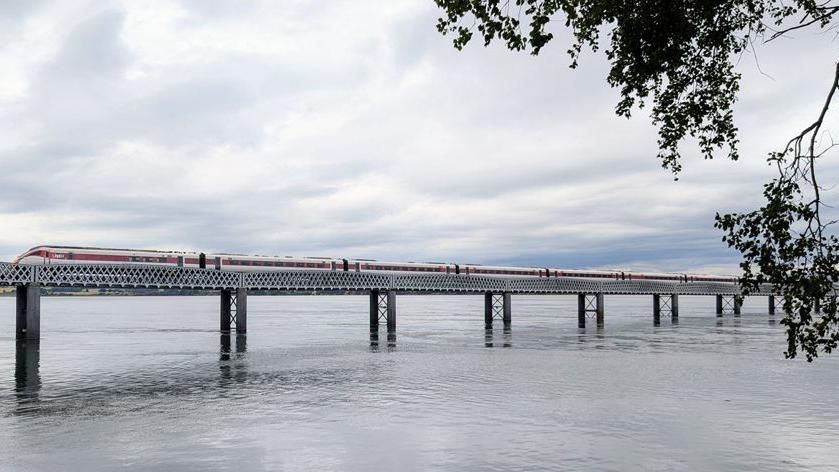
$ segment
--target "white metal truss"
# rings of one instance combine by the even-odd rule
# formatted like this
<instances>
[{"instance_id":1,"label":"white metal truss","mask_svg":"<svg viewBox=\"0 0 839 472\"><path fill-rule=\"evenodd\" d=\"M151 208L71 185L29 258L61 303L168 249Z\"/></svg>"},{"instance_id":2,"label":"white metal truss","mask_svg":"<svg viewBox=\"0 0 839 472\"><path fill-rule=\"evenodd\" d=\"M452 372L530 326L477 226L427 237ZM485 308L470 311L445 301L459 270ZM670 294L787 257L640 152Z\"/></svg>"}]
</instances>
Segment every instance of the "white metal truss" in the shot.
<instances>
[{"instance_id":1,"label":"white metal truss","mask_svg":"<svg viewBox=\"0 0 839 472\"><path fill-rule=\"evenodd\" d=\"M601 293L606 294L718 295L733 296L740 294L738 284L718 282L677 282L642 280L591 280L576 278L519 278L445 274L393 274L369 272L319 271L283 271L241 272L148 265L133 265L65 264L34 266L0 263L0 285L17 285L38 282L46 286L200 289L226 289L245 288L255 290L347 291L370 291L478 293L555 294ZM769 295L773 293L767 285L754 295Z\"/></svg>"},{"instance_id":2,"label":"white metal truss","mask_svg":"<svg viewBox=\"0 0 839 472\"><path fill-rule=\"evenodd\" d=\"M595 319L598 311L598 294L590 294L586 293L584 296L584 310L586 318Z\"/></svg>"},{"instance_id":3,"label":"white metal truss","mask_svg":"<svg viewBox=\"0 0 839 472\"><path fill-rule=\"evenodd\" d=\"M15 264L0 263L0 285L14 285L27 284L33 282L35 279L34 273L36 269L32 266L19 265Z\"/></svg>"},{"instance_id":4,"label":"white metal truss","mask_svg":"<svg viewBox=\"0 0 839 472\"><path fill-rule=\"evenodd\" d=\"M205 269L141 265L86 265L56 265L34 266L36 279L41 285L62 286L97 287L156 288L219 289L237 287L241 284L241 273Z\"/></svg>"},{"instance_id":5,"label":"white metal truss","mask_svg":"<svg viewBox=\"0 0 839 472\"><path fill-rule=\"evenodd\" d=\"M735 296L722 296L722 314L735 314L736 310L737 300Z\"/></svg>"},{"instance_id":6,"label":"white metal truss","mask_svg":"<svg viewBox=\"0 0 839 472\"><path fill-rule=\"evenodd\" d=\"M238 306L239 296L236 290L231 290L230 301L230 325L231 329L235 329L237 325Z\"/></svg>"},{"instance_id":7,"label":"white metal truss","mask_svg":"<svg viewBox=\"0 0 839 472\"><path fill-rule=\"evenodd\" d=\"M672 304L672 296L665 296L663 297L659 297L659 309L660 313L669 313L672 315L673 311Z\"/></svg>"},{"instance_id":8,"label":"white metal truss","mask_svg":"<svg viewBox=\"0 0 839 472\"><path fill-rule=\"evenodd\" d=\"M377 307L377 319L381 322L387 323L388 315L388 292L380 292L376 294L378 299Z\"/></svg>"},{"instance_id":9,"label":"white metal truss","mask_svg":"<svg viewBox=\"0 0 839 472\"><path fill-rule=\"evenodd\" d=\"M504 317L504 294L497 294L494 293L491 295L492 299L491 301L492 303L491 307L492 317L493 320L498 319L503 321Z\"/></svg>"}]
</instances>

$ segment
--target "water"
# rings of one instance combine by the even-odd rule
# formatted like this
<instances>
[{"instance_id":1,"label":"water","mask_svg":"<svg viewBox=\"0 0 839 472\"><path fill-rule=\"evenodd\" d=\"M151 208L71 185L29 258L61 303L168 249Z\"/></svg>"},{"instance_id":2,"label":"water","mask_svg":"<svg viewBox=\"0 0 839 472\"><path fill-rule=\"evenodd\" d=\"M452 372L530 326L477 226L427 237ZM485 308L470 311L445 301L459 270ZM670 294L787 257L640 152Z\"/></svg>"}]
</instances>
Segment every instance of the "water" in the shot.
<instances>
[{"instance_id":1,"label":"water","mask_svg":"<svg viewBox=\"0 0 839 472\"><path fill-rule=\"evenodd\" d=\"M577 470L837 470L839 433L839 354L813 363L783 360L784 332L765 312L766 298L747 300L741 317L715 318L713 297L680 297L681 316L676 327L663 315L661 327L652 327L651 297L606 297L606 328L577 330L575 297L513 297L513 330L484 333L482 296L399 296L398 338L372 343L368 332L368 299L360 296L304 296L296 297L249 297L248 337L218 335L218 297L115 297L42 299L42 336L40 349L22 346L16 353L13 298L0 299L0 347L0 471L111 470Z\"/></svg>"}]
</instances>

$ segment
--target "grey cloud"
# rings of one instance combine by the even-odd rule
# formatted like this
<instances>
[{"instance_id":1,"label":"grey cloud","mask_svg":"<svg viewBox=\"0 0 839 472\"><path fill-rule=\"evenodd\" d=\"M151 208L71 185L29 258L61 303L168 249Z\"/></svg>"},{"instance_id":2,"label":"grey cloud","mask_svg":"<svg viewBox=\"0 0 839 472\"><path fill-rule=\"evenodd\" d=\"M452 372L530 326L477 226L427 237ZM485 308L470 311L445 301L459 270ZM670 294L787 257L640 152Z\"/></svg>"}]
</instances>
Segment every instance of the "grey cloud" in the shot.
<instances>
[{"instance_id":1,"label":"grey cloud","mask_svg":"<svg viewBox=\"0 0 839 472\"><path fill-rule=\"evenodd\" d=\"M147 36L131 36L132 3L66 25L54 55L27 70L29 94L0 108L0 116L13 138L0 149L0 218L7 228L30 216L60 223L33 223L0 241L4 260L38 242L197 249L216 251L588 267L630 266L680 271L707 266L734 267L736 260L712 227L713 211L737 204L746 208L757 200L763 171L747 159L735 170L694 160L678 185L655 162L655 132L641 114L630 122L613 116L617 94L605 84L606 65L602 58L589 58L579 71L568 70L565 53L556 47L536 59L474 44L459 53L433 29L437 12L430 1L404 11L373 5L370 11L395 11L389 17L353 19L353 27L331 37L330 25L342 24L340 5L328 1L286 9L272 2L248 4L183 1L188 15L173 22L175 61L163 50L144 57ZM740 110L749 155L764 151L762 102L746 94ZM789 91L751 76L761 94L777 98ZM276 46L294 43L303 30L306 53ZM271 28L270 20L293 25L290 35ZM50 14L50 3L18 14ZM230 39L209 45L208 37Z\"/></svg>"}]
</instances>

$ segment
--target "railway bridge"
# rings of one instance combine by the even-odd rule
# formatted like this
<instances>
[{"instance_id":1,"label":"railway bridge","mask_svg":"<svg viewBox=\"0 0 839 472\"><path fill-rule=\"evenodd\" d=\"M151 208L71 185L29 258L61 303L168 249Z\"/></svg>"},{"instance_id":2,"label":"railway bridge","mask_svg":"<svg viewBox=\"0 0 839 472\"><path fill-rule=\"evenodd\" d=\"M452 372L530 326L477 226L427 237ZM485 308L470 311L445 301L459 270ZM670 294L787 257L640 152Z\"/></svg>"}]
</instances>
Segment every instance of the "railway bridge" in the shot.
<instances>
[{"instance_id":1,"label":"railway bridge","mask_svg":"<svg viewBox=\"0 0 839 472\"><path fill-rule=\"evenodd\" d=\"M371 332L377 332L382 321L390 334L396 331L397 306L396 301L398 294L472 294L484 297L484 325L489 329L497 319L508 328L512 320L512 296L521 294L556 295L572 295L578 298L578 326L583 329L590 318L600 327L605 323L605 295L652 295L653 324L659 324L662 313L677 321L679 313L679 295L715 296L717 317L727 313L739 314L743 298L736 283L714 282L635 280L593 280L569 277L534 278L452 274L388 273L299 270L240 272L208 269L132 264L85 264L31 265L0 263L0 286L16 286L16 338L34 340L40 339L40 299L42 287L72 287L93 288L218 290L220 300L219 319L221 332L247 333L247 301L249 293L277 291L296 293L326 292L359 294L370 296L369 321ZM757 295L767 296L769 313L774 315L775 299L769 287L764 287Z\"/></svg>"}]
</instances>

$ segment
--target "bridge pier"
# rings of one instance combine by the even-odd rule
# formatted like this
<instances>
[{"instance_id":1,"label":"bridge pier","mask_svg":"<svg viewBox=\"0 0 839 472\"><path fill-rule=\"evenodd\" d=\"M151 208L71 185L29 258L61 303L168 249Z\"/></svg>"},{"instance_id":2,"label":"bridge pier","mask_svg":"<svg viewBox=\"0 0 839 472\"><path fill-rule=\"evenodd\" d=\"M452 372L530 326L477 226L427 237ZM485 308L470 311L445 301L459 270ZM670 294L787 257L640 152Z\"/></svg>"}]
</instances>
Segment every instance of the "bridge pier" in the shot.
<instances>
[{"instance_id":1,"label":"bridge pier","mask_svg":"<svg viewBox=\"0 0 839 472\"><path fill-rule=\"evenodd\" d=\"M392 291L371 290L369 295L370 299L370 333L378 332L380 320L386 320L387 333L395 333L396 329L396 293Z\"/></svg>"},{"instance_id":2,"label":"bridge pier","mask_svg":"<svg viewBox=\"0 0 839 472\"><path fill-rule=\"evenodd\" d=\"M236 334L246 334L247 330L247 297L248 293L246 288L239 288L235 289L223 289L220 293L220 331L228 334L231 330L231 325L235 325Z\"/></svg>"},{"instance_id":3,"label":"bridge pier","mask_svg":"<svg viewBox=\"0 0 839 472\"><path fill-rule=\"evenodd\" d=\"M664 295L654 294L653 297L653 317L654 325L656 326L660 325L660 316L662 311L669 311L671 315L671 322L678 322L679 311L678 298L677 294ZM662 296L664 297L662 304Z\"/></svg>"},{"instance_id":4,"label":"bridge pier","mask_svg":"<svg viewBox=\"0 0 839 472\"><path fill-rule=\"evenodd\" d=\"M497 293L488 292L484 294L485 308L484 312L485 318L485 329L492 329L494 319L501 318L503 322L504 328L511 328L511 295L509 292Z\"/></svg>"},{"instance_id":5,"label":"bridge pier","mask_svg":"<svg viewBox=\"0 0 839 472\"><path fill-rule=\"evenodd\" d=\"M236 304L236 315L235 322L237 334L246 334L247 330L247 299L248 293L246 288L237 288Z\"/></svg>"},{"instance_id":6,"label":"bridge pier","mask_svg":"<svg viewBox=\"0 0 839 472\"><path fill-rule=\"evenodd\" d=\"M580 293L578 296L578 328L585 328L587 315L589 313L595 313L597 327L604 327L604 297L603 293L592 294Z\"/></svg>"},{"instance_id":7,"label":"bridge pier","mask_svg":"<svg viewBox=\"0 0 839 472\"><path fill-rule=\"evenodd\" d=\"M744 297L740 295L733 295L729 296L725 295L716 295L716 313L717 317L722 317L725 311L730 309L734 315L740 315ZM774 299L771 304L774 308Z\"/></svg>"},{"instance_id":8,"label":"bridge pier","mask_svg":"<svg viewBox=\"0 0 839 472\"><path fill-rule=\"evenodd\" d=\"M232 297L232 290L224 289L220 293L220 331L223 333L228 333L230 332L232 309L231 305Z\"/></svg>"},{"instance_id":9,"label":"bridge pier","mask_svg":"<svg viewBox=\"0 0 839 472\"><path fill-rule=\"evenodd\" d=\"M26 285L16 286L16 339L39 340L40 336L40 285L37 282Z\"/></svg>"}]
</instances>

